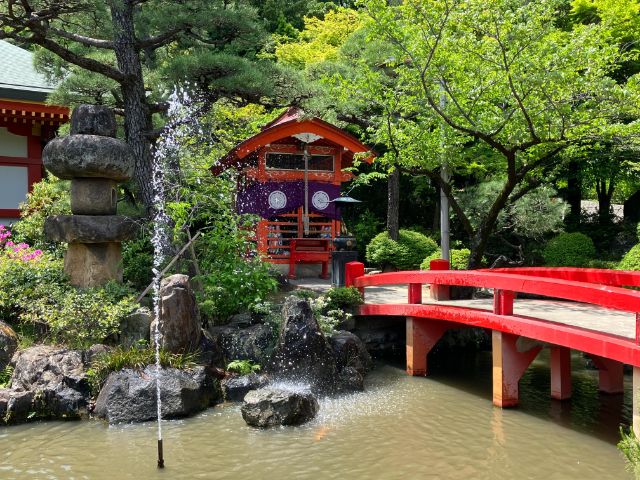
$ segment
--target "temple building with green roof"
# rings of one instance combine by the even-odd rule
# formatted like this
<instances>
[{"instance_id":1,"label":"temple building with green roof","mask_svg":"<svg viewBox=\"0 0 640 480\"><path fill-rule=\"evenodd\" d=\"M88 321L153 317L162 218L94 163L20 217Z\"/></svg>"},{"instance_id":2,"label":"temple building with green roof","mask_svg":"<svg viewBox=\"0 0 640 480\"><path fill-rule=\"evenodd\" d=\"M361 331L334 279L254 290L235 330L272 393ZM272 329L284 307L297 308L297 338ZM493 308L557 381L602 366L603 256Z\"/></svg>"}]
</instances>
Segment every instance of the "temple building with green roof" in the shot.
<instances>
[{"instance_id":1,"label":"temple building with green roof","mask_svg":"<svg viewBox=\"0 0 640 480\"><path fill-rule=\"evenodd\" d=\"M19 218L19 204L24 201L33 184L42 179L43 172L42 159L42 150L47 141L53 137L61 124L69 121L69 110L65 107L46 104L46 97L55 87L41 74L36 71L33 65L33 53L4 41L0 41L0 224L10 224Z\"/></svg>"}]
</instances>

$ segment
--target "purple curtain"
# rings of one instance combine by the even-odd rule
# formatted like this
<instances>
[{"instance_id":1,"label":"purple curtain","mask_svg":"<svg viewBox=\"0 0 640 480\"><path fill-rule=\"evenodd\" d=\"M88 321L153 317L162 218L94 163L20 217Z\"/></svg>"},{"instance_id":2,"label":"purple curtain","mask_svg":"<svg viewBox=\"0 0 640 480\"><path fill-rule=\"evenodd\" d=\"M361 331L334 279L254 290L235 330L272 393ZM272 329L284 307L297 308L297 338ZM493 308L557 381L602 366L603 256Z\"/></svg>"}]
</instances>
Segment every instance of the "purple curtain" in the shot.
<instances>
[{"instance_id":1,"label":"purple curtain","mask_svg":"<svg viewBox=\"0 0 640 480\"><path fill-rule=\"evenodd\" d=\"M279 215L293 211L304 205L304 181L290 181L286 182L276 182L256 183L246 186L237 196L237 209L239 214L256 214L266 219L272 219ZM340 186L316 182L309 182L309 208L311 212L315 212L332 219L339 219L335 204L326 202L337 198L340 194Z\"/></svg>"}]
</instances>

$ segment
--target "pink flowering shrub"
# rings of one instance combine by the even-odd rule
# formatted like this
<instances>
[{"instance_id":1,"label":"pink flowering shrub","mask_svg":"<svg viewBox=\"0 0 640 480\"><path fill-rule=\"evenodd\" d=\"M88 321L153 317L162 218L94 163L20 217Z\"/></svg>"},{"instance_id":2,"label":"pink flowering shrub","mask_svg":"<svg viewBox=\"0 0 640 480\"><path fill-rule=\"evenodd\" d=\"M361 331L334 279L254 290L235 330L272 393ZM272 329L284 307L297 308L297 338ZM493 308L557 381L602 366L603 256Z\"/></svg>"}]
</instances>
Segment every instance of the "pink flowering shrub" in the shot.
<instances>
[{"instance_id":1,"label":"pink flowering shrub","mask_svg":"<svg viewBox=\"0 0 640 480\"><path fill-rule=\"evenodd\" d=\"M26 243L22 242L17 244L10 240L11 235L11 231L0 223L0 248L5 256L11 259L18 260L25 262L41 260L43 253L41 249L33 249Z\"/></svg>"}]
</instances>

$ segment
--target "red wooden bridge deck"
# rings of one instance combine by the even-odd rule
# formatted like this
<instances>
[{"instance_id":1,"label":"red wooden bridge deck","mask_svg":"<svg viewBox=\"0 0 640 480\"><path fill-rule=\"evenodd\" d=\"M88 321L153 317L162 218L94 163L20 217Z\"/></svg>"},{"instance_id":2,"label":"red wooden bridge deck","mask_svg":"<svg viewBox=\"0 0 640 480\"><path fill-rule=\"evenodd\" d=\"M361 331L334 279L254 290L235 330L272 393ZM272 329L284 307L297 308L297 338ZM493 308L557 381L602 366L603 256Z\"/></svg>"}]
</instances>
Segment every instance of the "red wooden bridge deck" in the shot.
<instances>
[{"instance_id":1,"label":"red wooden bridge deck","mask_svg":"<svg viewBox=\"0 0 640 480\"><path fill-rule=\"evenodd\" d=\"M493 355L493 404L502 407L515 406L518 402L518 381L542 348L549 348L551 361L551 396L562 401L571 397L571 377L570 350L578 350L588 355L599 370L599 389L607 393L621 393L623 389L623 364L633 366L633 422L636 435L640 435L640 291L621 287L640 287L640 272L568 268L523 268L465 271L434 270L397 272L364 276L364 265L356 261L347 265L347 285L357 286L365 295L365 304L360 307L360 316L385 315L406 317L406 337L407 373L414 375L427 375L427 354L447 330L472 327L481 327L491 331ZM493 291L493 299L445 301L447 286L476 287ZM427 284L440 300L429 299L423 296L423 288ZM525 299L514 301L519 293L549 298L544 300ZM407 285L405 299L398 298L398 285ZM366 287L374 287L366 294Z\"/></svg>"}]
</instances>

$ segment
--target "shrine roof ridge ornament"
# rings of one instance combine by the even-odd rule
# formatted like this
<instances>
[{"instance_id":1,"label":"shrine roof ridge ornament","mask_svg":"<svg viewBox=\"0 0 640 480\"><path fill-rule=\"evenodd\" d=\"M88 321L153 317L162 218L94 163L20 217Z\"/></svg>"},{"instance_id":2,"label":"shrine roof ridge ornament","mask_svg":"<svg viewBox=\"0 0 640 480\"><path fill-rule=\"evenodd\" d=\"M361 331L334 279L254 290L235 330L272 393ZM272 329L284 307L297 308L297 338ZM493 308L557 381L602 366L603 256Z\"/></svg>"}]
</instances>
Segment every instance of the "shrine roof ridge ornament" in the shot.
<instances>
[{"instance_id":1,"label":"shrine roof ridge ornament","mask_svg":"<svg viewBox=\"0 0 640 480\"><path fill-rule=\"evenodd\" d=\"M243 141L235 147L210 168L213 174L217 175L228 167L241 168L246 157L260 149L284 138L293 137L305 143L312 143L321 139L337 144L353 154L360 153L370 153L363 161L370 163L376 155L373 151L348 132L316 117L304 118L301 110L295 107L291 107L272 122L265 125L259 133Z\"/></svg>"}]
</instances>

